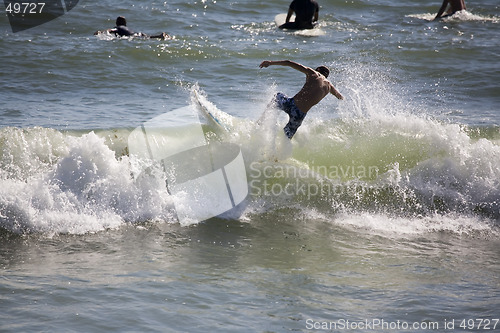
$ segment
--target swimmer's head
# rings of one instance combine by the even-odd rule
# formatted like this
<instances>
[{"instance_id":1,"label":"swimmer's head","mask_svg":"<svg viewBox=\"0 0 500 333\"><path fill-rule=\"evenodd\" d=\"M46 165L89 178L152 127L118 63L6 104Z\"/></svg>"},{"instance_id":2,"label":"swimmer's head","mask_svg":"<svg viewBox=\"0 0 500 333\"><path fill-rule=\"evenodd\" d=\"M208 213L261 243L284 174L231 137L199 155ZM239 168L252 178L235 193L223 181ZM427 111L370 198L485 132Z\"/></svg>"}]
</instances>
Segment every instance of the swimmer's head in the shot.
<instances>
[{"instance_id":1,"label":"swimmer's head","mask_svg":"<svg viewBox=\"0 0 500 333\"><path fill-rule=\"evenodd\" d=\"M324 76L326 77L324 78L328 78L330 72L328 68L325 66L320 66L315 69L315 70Z\"/></svg>"},{"instance_id":2,"label":"swimmer's head","mask_svg":"<svg viewBox=\"0 0 500 333\"><path fill-rule=\"evenodd\" d=\"M116 26L126 26L126 21L125 17L121 16L119 16L116 20Z\"/></svg>"}]
</instances>

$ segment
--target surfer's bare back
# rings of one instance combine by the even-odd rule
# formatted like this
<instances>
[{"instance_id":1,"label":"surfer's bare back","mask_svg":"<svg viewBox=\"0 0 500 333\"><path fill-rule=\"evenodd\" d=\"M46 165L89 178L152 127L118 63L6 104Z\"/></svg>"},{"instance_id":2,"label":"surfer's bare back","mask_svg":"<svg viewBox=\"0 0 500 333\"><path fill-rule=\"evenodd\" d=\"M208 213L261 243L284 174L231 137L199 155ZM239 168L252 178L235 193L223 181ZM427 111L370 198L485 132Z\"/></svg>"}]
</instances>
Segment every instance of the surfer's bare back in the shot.
<instances>
[{"instance_id":1,"label":"surfer's bare back","mask_svg":"<svg viewBox=\"0 0 500 333\"><path fill-rule=\"evenodd\" d=\"M259 68L266 68L272 65L287 66L306 74L306 82L299 92L292 98L288 98L285 94L278 92L274 98L273 103L289 115L289 121L284 130L288 138L291 139L301 124L307 113L313 106L317 104L325 97L331 93L339 99L343 99L343 97L327 79L330 70L325 66L320 66L314 69L292 61L287 60L275 61L269 61L265 60L260 64Z\"/></svg>"}]
</instances>

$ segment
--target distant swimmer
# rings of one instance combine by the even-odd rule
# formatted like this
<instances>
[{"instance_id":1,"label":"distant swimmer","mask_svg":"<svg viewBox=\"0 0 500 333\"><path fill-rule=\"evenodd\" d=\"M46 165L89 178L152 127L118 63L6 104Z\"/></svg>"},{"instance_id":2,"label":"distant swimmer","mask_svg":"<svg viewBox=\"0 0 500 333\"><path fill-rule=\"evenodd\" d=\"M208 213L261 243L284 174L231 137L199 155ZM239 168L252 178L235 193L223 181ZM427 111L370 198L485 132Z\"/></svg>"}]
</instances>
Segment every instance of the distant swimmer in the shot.
<instances>
[{"instance_id":1,"label":"distant swimmer","mask_svg":"<svg viewBox=\"0 0 500 333\"><path fill-rule=\"evenodd\" d=\"M260 64L259 68L266 68L273 65L287 66L306 74L306 82L299 92L292 98L287 97L284 93L278 92L272 102L275 106L281 109L289 115L289 121L284 129L285 134L290 140L300 126L308 111L330 93L340 99L344 98L327 79L330 70L325 66L321 66L314 69L307 67L295 62L287 60L281 61L264 61Z\"/></svg>"},{"instance_id":2,"label":"distant swimmer","mask_svg":"<svg viewBox=\"0 0 500 333\"><path fill-rule=\"evenodd\" d=\"M466 10L466 6L464 0L444 0L441 7L438 12L434 20L444 17L453 15L457 12L462 10ZM446 16L441 16L446 12ZM446 11L448 5L449 5L449 9Z\"/></svg>"},{"instance_id":3,"label":"distant swimmer","mask_svg":"<svg viewBox=\"0 0 500 333\"><path fill-rule=\"evenodd\" d=\"M165 33L163 33L156 35L149 36L141 32L137 33L131 30L127 27L127 23L125 17L119 16L116 20L116 25L114 28L105 30L109 33L113 34L117 37L131 36L134 37L142 37L160 39L166 39L171 38ZM97 31L93 34L96 35L102 33L101 31Z\"/></svg>"},{"instance_id":4,"label":"distant swimmer","mask_svg":"<svg viewBox=\"0 0 500 333\"><path fill-rule=\"evenodd\" d=\"M318 20L319 11L319 7L318 3L314 0L293 0L290 5L288 11L285 23L278 27L281 29L293 29L295 30L310 29L314 28L315 24ZM294 22L289 22L294 12L296 17Z\"/></svg>"}]
</instances>

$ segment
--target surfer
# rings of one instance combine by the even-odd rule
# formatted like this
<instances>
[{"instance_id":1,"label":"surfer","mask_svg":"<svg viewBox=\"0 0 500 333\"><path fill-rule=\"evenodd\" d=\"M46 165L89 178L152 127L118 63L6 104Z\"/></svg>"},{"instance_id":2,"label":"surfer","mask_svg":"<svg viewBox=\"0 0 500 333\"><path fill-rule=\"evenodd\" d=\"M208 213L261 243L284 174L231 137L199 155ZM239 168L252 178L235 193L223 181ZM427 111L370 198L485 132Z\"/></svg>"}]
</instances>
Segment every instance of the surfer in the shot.
<instances>
[{"instance_id":1,"label":"surfer","mask_svg":"<svg viewBox=\"0 0 500 333\"><path fill-rule=\"evenodd\" d=\"M289 60L283 60L281 61L264 61L260 64L259 68L266 68L273 65L287 66L306 74L306 82L299 92L292 98L287 97L284 93L278 92L271 103L281 109L289 115L289 121L284 128L285 135L290 139L292 138L300 126L308 111L330 93L340 99L344 98L327 79L330 70L325 66L320 66L315 69L310 68Z\"/></svg>"},{"instance_id":2,"label":"surfer","mask_svg":"<svg viewBox=\"0 0 500 333\"><path fill-rule=\"evenodd\" d=\"M434 20L436 20L440 18L450 16L461 10L466 10L466 6L464 0L443 0L443 1L442 5L437 14ZM445 16L442 16L449 4L449 6L450 6Z\"/></svg>"},{"instance_id":3,"label":"surfer","mask_svg":"<svg viewBox=\"0 0 500 333\"><path fill-rule=\"evenodd\" d=\"M114 28L105 30L109 33L113 34L117 37L122 37L126 36L127 37L131 36L136 37L142 37L162 39L163 40L169 38L169 37L166 33L162 33L157 35L149 36L141 32L137 33L131 30L127 27L127 23L125 17L119 16L116 20L115 24L117 25ZM101 31L96 31L93 35L97 35L101 33Z\"/></svg>"},{"instance_id":4,"label":"surfer","mask_svg":"<svg viewBox=\"0 0 500 333\"><path fill-rule=\"evenodd\" d=\"M310 29L314 28L315 24L318 20L319 6L315 0L293 0L289 6L289 7L285 23L279 26L280 29L293 29L295 30ZM294 12L296 17L294 22L289 22Z\"/></svg>"}]
</instances>

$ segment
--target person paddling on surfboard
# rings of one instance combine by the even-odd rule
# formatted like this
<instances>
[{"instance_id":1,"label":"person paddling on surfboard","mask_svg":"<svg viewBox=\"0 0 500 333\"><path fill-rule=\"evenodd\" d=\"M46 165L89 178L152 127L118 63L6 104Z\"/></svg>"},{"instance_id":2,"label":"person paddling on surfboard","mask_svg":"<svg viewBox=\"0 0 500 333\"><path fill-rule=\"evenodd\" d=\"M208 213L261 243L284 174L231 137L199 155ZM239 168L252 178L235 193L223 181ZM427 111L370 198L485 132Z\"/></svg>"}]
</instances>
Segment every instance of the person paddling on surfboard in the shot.
<instances>
[{"instance_id":1,"label":"person paddling on surfboard","mask_svg":"<svg viewBox=\"0 0 500 333\"><path fill-rule=\"evenodd\" d=\"M314 28L315 24L318 20L319 6L316 1L312 0L293 0L290 5L288 11L285 23L279 26L280 29L294 29L292 30L310 29ZM294 22L289 22L294 12L296 17Z\"/></svg>"},{"instance_id":2,"label":"person paddling on surfboard","mask_svg":"<svg viewBox=\"0 0 500 333\"><path fill-rule=\"evenodd\" d=\"M306 74L306 82L299 92L292 98L287 97L284 93L278 92L273 99L271 103L285 112L289 115L289 121L284 128L285 135L290 139L292 138L300 126L308 111L330 93L340 99L344 98L327 79L330 70L325 66L320 66L315 69L310 68L295 62L287 60L281 61L264 61L260 64L259 68L266 68L272 65L287 66Z\"/></svg>"},{"instance_id":3,"label":"person paddling on surfboard","mask_svg":"<svg viewBox=\"0 0 500 333\"><path fill-rule=\"evenodd\" d=\"M436 20L440 18L450 16L461 10L466 10L466 6L464 0L444 0L441 7L438 12L434 20ZM449 4L450 7L444 16L442 16Z\"/></svg>"},{"instance_id":4,"label":"person paddling on surfboard","mask_svg":"<svg viewBox=\"0 0 500 333\"><path fill-rule=\"evenodd\" d=\"M129 36L138 37L144 37L162 39L164 40L170 37L165 33L164 32L158 35L150 36L147 35L141 32L137 33L131 30L126 26L127 24L125 17L121 16L119 16L116 20L116 25L115 27L111 29L107 29L107 33L113 34L118 37L125 37L123 36L131 37ZM100 31L96 31L93 35L97 35L102 32Z\"/></svg>"}]
</instances>

